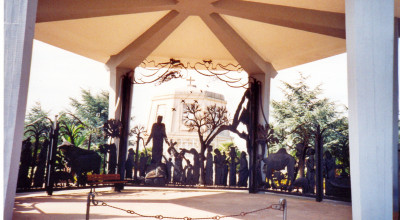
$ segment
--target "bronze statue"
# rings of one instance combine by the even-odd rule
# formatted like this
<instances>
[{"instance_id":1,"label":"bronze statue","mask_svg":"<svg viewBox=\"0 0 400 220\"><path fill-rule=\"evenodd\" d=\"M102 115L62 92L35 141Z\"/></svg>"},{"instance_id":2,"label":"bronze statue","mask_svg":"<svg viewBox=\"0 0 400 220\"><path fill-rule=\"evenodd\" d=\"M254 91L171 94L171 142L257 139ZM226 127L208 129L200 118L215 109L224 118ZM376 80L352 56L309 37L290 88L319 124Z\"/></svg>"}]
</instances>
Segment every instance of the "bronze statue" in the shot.
<instances>
[{"instance_id":1,"label":"bronze statue","mask_svg":"<svg viewBox=\"0 0 400 220\"><path fill-rule=\"evenodd\" d=\"M140 154L139 165L139 176L144 177L145 177L147 167L147 163L149 156L145 155L143 152Z\"/></svg>"},{"instance_id":2,"label":"bronze statue","mask_svg":"<svg viewBox=\"0 0 400 220\"><path fill-rule=\"evenodd\" d=\"M100 168L101 158L95 151L82 149L73 145L68 142L63 142L58 148L64 153L65 159L68 163L67 165L71 168L72 172L75 172L78 180L78 185L85 185L83 174L92 171L93 173L100 174Z\"/></svg>"},{"instance_id":3,"label":"bronze statue","mask_svg":"<svg viewBox=\"0 0 400 220\"><path fill-rule=\"evenodd\" d=\"M213 185L213 157L211 152L212 150L212 146L209 146L207 150L206 162L205 171L205 184L208 185Z\"/></svg>"},{"instance_id":4,"label":"bronze statue","mask_svg":"<svg viewBox=\"0 0 400 220\"><path fill-rule=\"evenodd\" d=\"M151 141L149 140L153 140L152 155L152 163L157 163L155 164L161 163L162 156L163 150L163 144L164 140L168 143L167 135L166 134L165 125L162 121L163 117L158 115L157 119L157 123L154 123L152 127L150 135L145 145L146 145Z\"/></svg>"},{"instance_id":5,"label":"bronze statue","mask_svg":"<svg viewBox=\"0 0 400 220\"><path fill-rule=\"evenodd\" d=\"M245 151L242 151L241 154L240 160L239 177L238 186L247 187L247 180L249 175L248 162L246 156L247 155Z\"/></svg>"},{"instance_id":6,"label":"bronze statue","mask_svg":"<svg viewBox=\"0 0 400 220\"><path fill-rule=\"evenodd\" d=\"M228 163L229 163L227 159L226 154L227 153L223 152L222 159L222 185L227 186L228 169Z\"/></svg>"},{"instance_id":7,"label":"bronze statue","mask_svg":"<svg viewBox=\"0 0 400 220\"><path fill-rule=\"evenodd\" d=\"M132 174L133 174L132 170L134 166L135 162L134 164L134 159L135 153L133 149L131 147L128 151L128 157L125 163L126 177L127 178L132 178Z\"/></svg>"},{"instance_id":8,"label":"bronze statue","mask_svg":"<svg viewBox=\"0 0 400 220\"><path fill-rule=\"evenodd\" d=\"M223 185L223 159L221 154L219 150L217 149L214 150L215 156L214 155L215 171L215 185Z\"/></svg>"},{"instance_id":9,"label":"bronze statue","mask_svg":"<svg viewBox=\"0 0 400 220\"><path fill-rule=\"evenodd\" d=\"M236 186L236 167L238 163L237 160L236 150L235 148L237 147L230 147L229 158L230 156L229 171L229 186Z\"/></svg>"},{"instance_id":10,"label":"bronze statue","mask_svg":"<svg viewBox=\"0 0 400 220\"><path fill-rule=\"evenodd\" d=\"M294 169L296 162L296 160L289 154L287 152L285 148L281 148L275 153L269 155L268 158L264 158L263 161L265 164L266 169L264 170L266 177L269 180L267 181L271 180L271 184L274 188L278 188L277 187L272 179L272 175L274 171L279 171L285 169L285 166L287 169L288 179L286 183L286 186L290 186L293 182L295 177L294 176Z\"/></svg>"},{"instance_id":11,"label":"bronze statue","mask_svg":"<svg viewBox=\"0 0 400 220\"><path fill-rule=\"evenodd\" d=\"M172 166L173 168L172 158L168 158L168 160L163 154L163 158L164 158L167 169L167 174L166 172L167 178L167 183L170 183L172 179Z\"/></svg>"},{"instance_id":12,"label":"bronze statue","mask_svg":"<svg viewBox=\"0 0 400 220\"><path fill-rule=\"evenodd\" d=\"M192 167L193 171L193 183L192 185L198 184L199 183L200 171L200 156L198 152L197 152L195 148L191 148L189 151L185 149L181 149L186 153L189 153L193 155L193 163Z\"/></svg>"}]
</instances>

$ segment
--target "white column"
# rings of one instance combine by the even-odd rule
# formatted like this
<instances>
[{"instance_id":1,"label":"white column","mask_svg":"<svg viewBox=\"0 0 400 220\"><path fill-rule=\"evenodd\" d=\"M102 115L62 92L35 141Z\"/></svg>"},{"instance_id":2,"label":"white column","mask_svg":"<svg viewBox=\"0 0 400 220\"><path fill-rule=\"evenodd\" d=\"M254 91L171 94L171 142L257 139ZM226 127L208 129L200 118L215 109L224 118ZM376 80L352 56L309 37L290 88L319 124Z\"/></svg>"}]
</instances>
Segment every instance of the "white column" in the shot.
<instances>
[{"instance_id":1,"label":"white column","mask_svg":"<svg viewBox=\"0 0 400 220\"><path fill-rule=\"evenodd\" d=\"M2 167L4 170L4 184L3 188L4 192L4 219L12 219L13 208L18 174L23 132L28 89L34 30L36 16L37 0L22 0L18 1L5 1L5 21L4 26L5 30L4 59L4 119L4 163Z\"/></svg>"},{"instance_id":2,"label":"white column","mask_svg":"<svg viewBox=\"0 0 400 220\"><path fill-rule=\"evenodd\" d=\"M397 72L394 53L397 49L394 42L398 40L394 36L394 0L346 0L346 39L348 58L348 78L349 112L350 156L352 200L352 209L353 219L393 219L394 202L398 196L393 194L394 184L394 166L398 166L396 157L397 151L397 130L398 96L397 86L394 86L397 80L394 76Z\"/></svg>"},{"instance_id":3,"label":"white column","mask_svg":"<svg viewBox=\"0 0 400 220\"><path fill-rule=\"evenodd\" d=\"M110 74L110 78L109 97L109 119L120 119L121 111L121 106L122 102L121 97L121 81L122 83L121 77L125 74L131 71L131 69L118 67L106 66Z\"/></svg>"},{"instance_id":4,"label":"white column","mask_svg":"<svg viewBox=\"0 0 400 220\"><path fill-rule=\"evenodd\" d=\"M271 74L265 74L261 73L263 74L250 75L254 78L261 82L261 101L260 105L263 109L259 109L259 113L258 120L259 124L264 125L266 124L265 119L269 122L269 117L270 97L270 90ZM262 154L262 150L260 144L257 151L258 154ZM264 172L261 172L262 178L265 180L266 177ZM263 155L263 157L267 157L267 149L265 149L265 155ZM265 166L263 161L261 161L261 162L261 167ZM273 74L274 76L277 74Z\"/></svg>"}]
</instances>

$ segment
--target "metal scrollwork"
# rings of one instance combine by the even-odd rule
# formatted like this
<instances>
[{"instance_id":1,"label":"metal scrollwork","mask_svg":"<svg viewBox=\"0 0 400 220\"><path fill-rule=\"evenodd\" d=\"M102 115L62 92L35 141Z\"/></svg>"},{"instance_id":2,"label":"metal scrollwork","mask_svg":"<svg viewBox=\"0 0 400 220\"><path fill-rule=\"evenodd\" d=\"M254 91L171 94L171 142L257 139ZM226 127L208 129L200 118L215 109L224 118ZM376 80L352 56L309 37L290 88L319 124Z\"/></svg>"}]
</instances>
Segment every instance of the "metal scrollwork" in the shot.
<instances>
[{"instance_id":1,"label":"metal scrollwork","mask_svg":"<svg viewBox=\"0 0 400 220\"><path fill-rule=\"evenodd\" d=\"M181 78L184 79L188 77L188 70L193 70L201 75L210 77L214 77L224 82L229 86L235 88L248 88L248 77L241 66L238 64L234 64L230 63L225 65L219 63L215 64L210 60L204 60L201 62L197 62L191 65L188 61L186 65L179 60L171 58L168 62L157 63L153 60L149 61L148 60L144 60L139 67L147 70L145 74L143 71L136 73L132 83L137 84L143 84L154 83L157 85L167 82L173 79Z\"/></svg>"}]
</instances>

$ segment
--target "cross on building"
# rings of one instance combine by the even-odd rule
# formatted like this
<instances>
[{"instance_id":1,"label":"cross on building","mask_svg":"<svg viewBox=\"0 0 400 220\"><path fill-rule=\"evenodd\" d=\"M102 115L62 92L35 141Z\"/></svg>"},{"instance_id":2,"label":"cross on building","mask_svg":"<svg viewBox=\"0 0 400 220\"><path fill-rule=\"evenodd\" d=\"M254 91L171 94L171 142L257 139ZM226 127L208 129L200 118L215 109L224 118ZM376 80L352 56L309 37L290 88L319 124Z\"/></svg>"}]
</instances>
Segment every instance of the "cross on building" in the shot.
<instances>
[{"instance_id":1,"label":"cross on building","mask_svg":"<svg viewBox=\"0 0 400 220\"><path fill-rule=\"evenodd\" d=\"M189 81L189 87L195 87L195 85L192 85L192 82L196 80L191 77L188 79L185 80L188 81Z\"/></svg>"}]
</instances>

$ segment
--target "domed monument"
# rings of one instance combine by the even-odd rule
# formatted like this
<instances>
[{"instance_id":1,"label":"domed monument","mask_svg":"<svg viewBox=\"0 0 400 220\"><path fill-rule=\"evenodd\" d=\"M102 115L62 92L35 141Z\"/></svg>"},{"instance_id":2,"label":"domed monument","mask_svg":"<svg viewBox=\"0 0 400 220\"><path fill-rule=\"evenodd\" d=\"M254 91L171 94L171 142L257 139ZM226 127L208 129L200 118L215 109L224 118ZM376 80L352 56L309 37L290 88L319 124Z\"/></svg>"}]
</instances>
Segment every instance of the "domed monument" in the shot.
<instances>
[{"instance_id":1,"label":"domed monument","mask_svg":"<svg viewBox=\"0 0 400 220\"><path fill-rule=\"evenodd\" d=\"M189 131L188 127L184 125L185 111L186 105L196 103L199 105L202 111L208 106L214 105L225 107L227 103L223 95L218 93L213 92L200 89L193 85L192 84L191 79L189 79L190 83L187 87L183 87L157 94L153 96L147 124L149 129L155 121L156 123L158 115L163 117L162 122L165 124L166 132L168 139L177 142L176 147L188 149L194 148L200 153L200 144L198 135L196 131ZM223 131L213 140L212 145L215 147L222 143L228 142L232 141L229 131ZM164 149L164 155L167 155L167 146Z\"/></svg>"}]
</instances>

